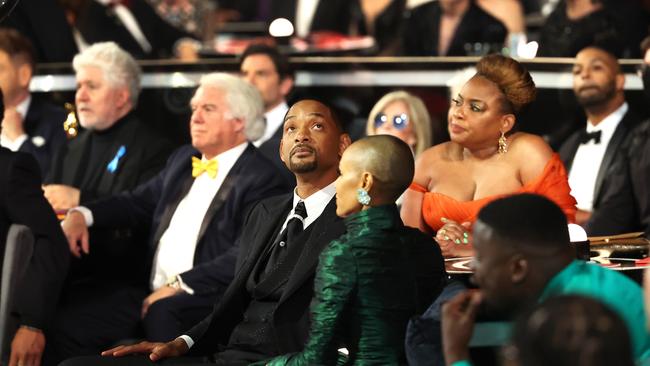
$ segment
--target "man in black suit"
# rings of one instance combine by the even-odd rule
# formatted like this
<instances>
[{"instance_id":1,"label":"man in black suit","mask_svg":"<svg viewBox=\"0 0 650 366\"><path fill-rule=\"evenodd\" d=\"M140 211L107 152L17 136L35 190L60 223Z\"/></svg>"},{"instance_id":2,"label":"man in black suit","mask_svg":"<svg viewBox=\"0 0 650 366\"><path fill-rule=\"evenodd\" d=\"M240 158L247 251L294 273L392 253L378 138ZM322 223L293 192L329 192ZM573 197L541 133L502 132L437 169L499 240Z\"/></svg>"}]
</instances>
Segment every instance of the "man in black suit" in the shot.
<instances>
[{"instance_id":1,"label":"man in black suit","mask_svg":"<svg viewBox=\"0 0 650 366\"><path fill-rule=\"evenodd\" d=\"M483 10L472 0L441 0L424 4L414 8L407 13L406 25L404 35L404 55L411 56L455 56L480 55L495 51L494 46L498 46L497 50L499 51L507 36L507 30L501 22ZM481 49L475 49L474 44L481 44Z\"/></svg>"},{"instance_id":2,"label":"man in black suit","mask_svg":"<svg viewBox=\"0 0 650 366\"><path fill-rule=\"evenodd\" d=\"M34 52L29 40L14 29L0 29L0 86L3 90L5 111L2 123L3 128L0 137L0 145L13 151L21 151L31 153L37 160L41 168L42 176L47 176L51 159L66 140L63 124L66 118L65 110L30 94L29 87L35 65Z\"/></svg>"},{"instance_id":3,"label":"man in black suit","mask_svg":"<svg viewBox=\"0 0 650 366\"><path fill-rule=\"evenodd\" d=\"M240 58L240 72L243 78L254 86L261 93L265 110L264 116L266 123L264 134L258 139L254 143L267 158L277 165L291 186L295 185L294 175L286 169L280 158L278 151L283 132L284 117L288 109L286 98L293 88L294 82L294 74L287 57L279 52L278 48L262 44L253 44L244 51Z\"/></svg>"},{"instance_id":4,"label":"man in black suit","mask_svg":"<svg viewBox=\"0 0 650 366\"><path fill-rule=\"evenodd\" d=\"M212 313L182 336L168 343L142 343L132 346L121 346L103 354L117 356L135 353L150 353L151 360L183 355L189 353L202 356L214 356L220 365L245 365L277 355L302 350L309 332L309 306L313 293L313 279L320 252L332 240L343 234L345 230L342 220L336 216L336 210L334 182L338 176L338 162L343 151L350 143L350 138L342 129L341 124L330 108L315 100L303 100L293 105L287 113L280 153L285 164L296 176L297 186L292 194L270 198L257 204L246 220L241 238L236 275L221 300L216 303ZM117 358L78 358L64 363L68 365L119 364L127 361ZM302 221L304 231L287 238L285 228L294 224L290 221ZM150 364L150 360L133 358L130 362Z\"/></svg>"},{"instance_id":5,"label":"man in black suit","mask_svg":"<svg viewBox=\"0 0 650 366\"><path fill-rule=\"evenodd\" d=\"M138 120L134 113L140 89L140 70L134 59L113 42L95 44L76 56L73 61L77 83L75 99L79 122L85 130L61 149L54 159L44 188L46 197L55 210L66 210L94 199L132 188L154 176L164 165L171 148L168 143Z\"/></svg>"},{"instance_id":6,"label":"man in black suit","mask_svg":"<svg viewBox=\"0 0 650 366\"><path fill-rule=\"evenodd\" d=\"M178 47L182 47L184 40L194 45L195 41L191 41L193 36L173 26L162 18L146 0L89 0L78 15L75 26L84 42L91 44L99 42L113 41L137 59L145 59L168 58L174 57Z\"/></svg>"},{"instance_id":7,"label":"man in black suit","mask_svg":"<svg viewBox=\"0 0 650 366\"><path fill-rule=\"evenodd\" d=\"M562 159L569 172L569 183L572 190L571 194L576 198L578 210L576 217L576 222L587 227L589 235L601 235L616 234L620 227L620 222L636 209L632 206L623 209L629 212L615 212L611 210L600 210L600 206L610 190L609 186L618 184L617 180L623 179L624 175L619 173L624 162L620 157L624 141L632 129L640 122L640 118L629 108L625 100L624 91L625 76L621 71L616 57L605 49L594 46L590 46L577 53L573 71L573 89L579 103L584 109L587 117L586 128L576 131L564 142L559 151Z\"/></svg>"},{"instance_id":8,"label":"man in black suit","mask_svg":"<svg viewBox=\"0 0 650 366\"><path fill-rule=\"evenodd\" d=\"M37 163L31 155L21 152L12 152L0 146L0 272L2 271L4 250L9 228L12 224L25 225L30 228L35 240L32 258L16 294L16 300L12 310L13 321L19 325L11 344L10 365L23 365L40 363L46 340L44 334L55 308L49 304L56 304L68 267L69 259L64 236L51 208L43 196L40 186L41 180ZM4 110L0 92L0 114ZM0 331L4 331L6 325L2 324Z\"/></svg>"}]
</instances>

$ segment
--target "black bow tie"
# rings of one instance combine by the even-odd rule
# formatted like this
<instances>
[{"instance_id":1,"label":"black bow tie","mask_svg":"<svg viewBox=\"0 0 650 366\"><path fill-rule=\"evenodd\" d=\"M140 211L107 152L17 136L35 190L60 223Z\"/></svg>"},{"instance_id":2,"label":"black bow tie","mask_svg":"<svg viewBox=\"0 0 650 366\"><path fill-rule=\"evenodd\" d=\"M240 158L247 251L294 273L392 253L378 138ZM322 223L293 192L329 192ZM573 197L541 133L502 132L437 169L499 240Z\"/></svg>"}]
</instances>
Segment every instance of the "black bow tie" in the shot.
<instances>
[{"instance_id":1,"label":"black bow tie","mask_svg":"<svg viewBox=\"0 0 650 366\"><path fill-rule=\"evenodd\" d=\"M601 140L601 132L600 130L589 133L585 130L584 129L580 137L580 144L584 144L589 143L593 139L595 144L599 144Z\"/></svg>"}]
</instances>

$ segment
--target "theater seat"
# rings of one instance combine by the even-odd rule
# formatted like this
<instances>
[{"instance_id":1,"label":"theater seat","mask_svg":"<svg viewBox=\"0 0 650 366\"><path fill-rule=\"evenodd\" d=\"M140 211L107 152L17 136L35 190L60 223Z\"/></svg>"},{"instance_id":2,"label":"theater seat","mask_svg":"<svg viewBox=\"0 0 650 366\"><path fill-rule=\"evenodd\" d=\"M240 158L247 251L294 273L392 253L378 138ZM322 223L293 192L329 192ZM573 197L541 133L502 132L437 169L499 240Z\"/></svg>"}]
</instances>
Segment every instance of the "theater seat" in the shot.
<instances>
[{"instance_id":1,"label":"theater seat","mask_svg":"<svg viewBox=\"0 0 650 366\"><path fill-rule=\"evenodd\" d=\"M23 225L17 225L15 224L10 226L7 236L3 259L2 271L0 279L0 365L4 365L8 364L10 345L16 325L10 315L17 287L30 261L32 255L34 243L34 238L30 229Z\"/></svg>"}]
</instances>

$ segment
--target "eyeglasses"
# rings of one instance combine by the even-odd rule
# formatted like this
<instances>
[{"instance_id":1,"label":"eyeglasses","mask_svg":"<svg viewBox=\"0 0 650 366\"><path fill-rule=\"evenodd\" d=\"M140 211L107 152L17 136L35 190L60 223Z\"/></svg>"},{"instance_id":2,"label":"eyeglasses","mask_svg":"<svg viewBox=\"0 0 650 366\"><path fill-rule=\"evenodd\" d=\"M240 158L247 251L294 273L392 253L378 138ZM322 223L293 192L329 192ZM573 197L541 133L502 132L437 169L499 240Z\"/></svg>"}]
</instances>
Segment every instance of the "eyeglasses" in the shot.
<instances>
[{"instance_id":1,"label":"eyeglasses","mask_svg":"<svg viewBox=\"0 0 650 366\"><path fill-rule=\"evenodd\" d=\"M405 129L409 122L409 118L407 114L402 113L398 115L393 116L392 123L393 127L398 130L402 130ZM387 122L388 122L388 117L383 113L378 113L375 118L375 128L379 128Z\"/></svg>"}]
</instances>

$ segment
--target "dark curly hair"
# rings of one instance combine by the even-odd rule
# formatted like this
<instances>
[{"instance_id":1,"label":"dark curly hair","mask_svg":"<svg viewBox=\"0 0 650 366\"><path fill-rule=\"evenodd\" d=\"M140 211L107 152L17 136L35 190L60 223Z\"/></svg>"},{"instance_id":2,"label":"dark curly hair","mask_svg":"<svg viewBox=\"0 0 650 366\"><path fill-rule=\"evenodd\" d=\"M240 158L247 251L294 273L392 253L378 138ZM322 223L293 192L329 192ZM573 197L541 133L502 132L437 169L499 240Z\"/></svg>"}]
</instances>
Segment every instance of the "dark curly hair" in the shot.
<instances>
[{"instance_id":1,"label":"dark curly hair","mask_svg":"<svg viewBox=\"0 0 650 366\"><path fill-rule=\"evenodd\" d=\"M493 54L483 57L476 66L478 75L496 84L502 92L504 96L503 110L508 113L518 113L526 106L534 100L536 96L536 88L531 76L524 66L514 59L497 54Z\"/></svg>"}]
</instances>

